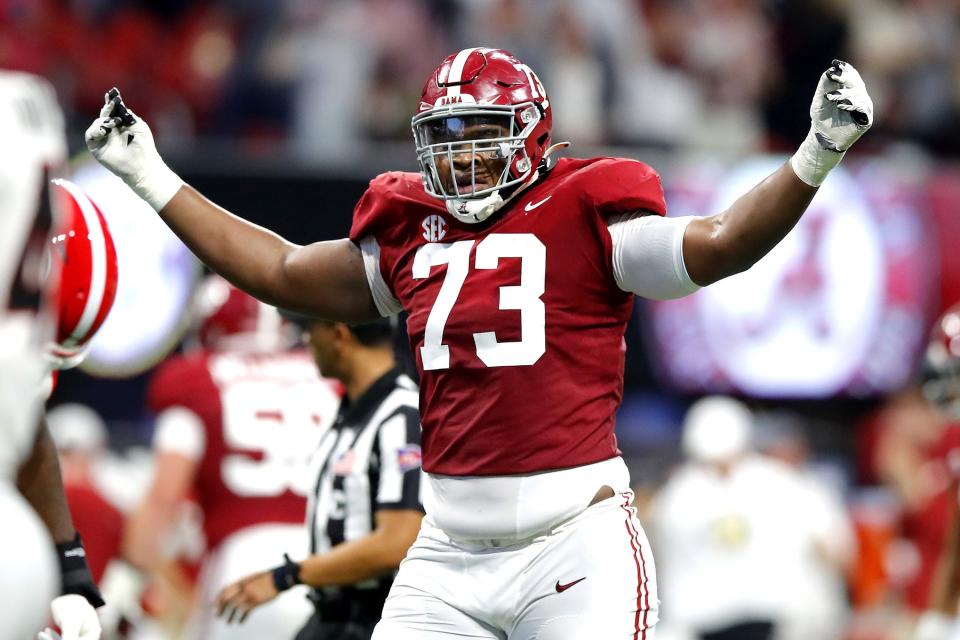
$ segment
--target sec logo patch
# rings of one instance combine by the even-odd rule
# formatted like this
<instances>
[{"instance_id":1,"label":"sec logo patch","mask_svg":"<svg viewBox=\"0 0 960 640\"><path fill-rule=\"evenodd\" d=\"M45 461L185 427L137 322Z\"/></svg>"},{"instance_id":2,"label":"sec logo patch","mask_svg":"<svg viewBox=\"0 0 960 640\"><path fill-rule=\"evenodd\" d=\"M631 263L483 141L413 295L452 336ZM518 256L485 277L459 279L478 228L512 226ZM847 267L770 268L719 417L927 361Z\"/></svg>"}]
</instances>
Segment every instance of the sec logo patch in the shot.
<instances>
[{"instance_id":1,"label":"sec logo patch","mask_svg":"<svg viewBox=\"0 0 960 640\"><path fill-rule=\"evenodd\" d=\"M425 217L421 224L423 231L422 236L429 242L439 242L446 234L446 228L447 224L441 216L435 214Z\"/></svg>"}]
</instances>

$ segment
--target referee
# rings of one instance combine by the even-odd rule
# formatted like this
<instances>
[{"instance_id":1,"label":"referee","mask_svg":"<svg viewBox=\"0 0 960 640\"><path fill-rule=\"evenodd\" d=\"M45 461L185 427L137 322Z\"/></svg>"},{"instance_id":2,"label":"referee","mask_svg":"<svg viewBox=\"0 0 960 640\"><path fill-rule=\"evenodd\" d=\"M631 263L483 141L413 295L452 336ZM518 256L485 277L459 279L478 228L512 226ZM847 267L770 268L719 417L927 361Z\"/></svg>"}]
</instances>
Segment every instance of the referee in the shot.
<instances>
[{"instance_id":1,"label":"referee","mask_svg":"<svg viewBox=\"0 0 960 640\"><path fill-rule=\"evenodd\" d=\"M387 319L356 326L317 320L283 312L307 333L312 354L322 374L342 381L347 395L333 426L323 437L318 450L319 476L308 504L307 521L311 536L311 555L300 563L289 560L273 570L252 574L224 588L217 598L218 615L242 623L254 608L274 598L281 591L300 583L313 587L310 596L317 609L295 640L367 640L371 637L398 566L418 533L423 512L420 496L420 428L417 387L398 369L394 354L392 328Z\"/></svg>"}]
</instances>

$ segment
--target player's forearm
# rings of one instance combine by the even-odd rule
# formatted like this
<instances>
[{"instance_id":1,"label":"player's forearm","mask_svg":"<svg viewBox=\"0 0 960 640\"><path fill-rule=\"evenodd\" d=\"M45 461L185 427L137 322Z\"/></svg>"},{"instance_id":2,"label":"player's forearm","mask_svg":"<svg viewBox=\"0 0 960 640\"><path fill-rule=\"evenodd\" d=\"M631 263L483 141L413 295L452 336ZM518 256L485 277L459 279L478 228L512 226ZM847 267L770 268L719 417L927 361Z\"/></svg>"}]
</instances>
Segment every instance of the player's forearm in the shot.
<instances>
[{"instance_id":1,"label":"player's forearm","mask_svg":"<svg viewBox=\"0 0 960 640\"><path fill-rule=\"evenodd\" d=\"M316 242L306 246L293 245L271 231L253 224L221 208L185 184L160 212L160 216L203 262L236 285L264 302L324 319L348 322L369 321L380 317L372 298L366 279L362 255L358 247L348 239Z\"/></svg>"},{"instance_id":2,"label":"player's forearm","mask_svg":"<svg viewBox=\"0 0 960 640\"><path fill-rule=\"evenodd\" d=\"M19 471L17 478L18 489L39 515L56 543L63 543L73 540L76 534L65 495L56 448L49 434L45 421L41 419L33 451Z\"/></svg>"},{"instance_id":3,"label":"player's forearm","mask_svg":"<svg viewBox=\"0 0 960 640\"><path fill-rule=\"evenodd\" d=\"M737 200L725 211L715 216L699 220L689 225L684 240L684 259L690 277L698 284L704 286L748 269L780 242L795 225L803 214L817 190L799 179L789 164L783 166Z\"/></svg>"},{"instance_id":4,"label":"player's forearm","mask_svg":"<svg viewBox=\"0 0 960 640\"><path fill-rule=\"evenodd\" d=\"M326 554L310 556L300 564L300 580L305 584L316 587L327 586L348 585L379 576L396 569L404 557L409 546L408 541L398 541L396 536L390 536L377 531L362 538L337 545Z\"/></svg>"},{"instance_id":5,"label":"player's forearm","mask_svg":"<svg viewBox=\"0 0 960 640\"><path fill-rule=\"evenodd\" d=\"M363 258L359 248L347 239L314 243L306 247L294 245L268 230L250 223L222 209L185 184L165 163L157 152L150 127L123 105L116 91L106 94L104 108L85 133L88 148L97 160L121 179L139 196L153 208L202 261L239 287L265 302L325 319L353 322L375 319L379 314L368 286Z\"/></svg>"},{"instance_id":6,"label":"player's forearm","mask_svg":"<svg viewBox=\"0 0 960 640\"><path fill-rule=\"evenodd\" d=\"M706 285L749 268L775 246L794 226L829 173L841 160L846 152L871 126L873 119L873 105L862 79L855 68L841 60L836 60L821 76L810 106L811 127L807 136L789 162L735 202L728 210L716 216L695 220L688 225L683 238L683 255L688 274L697 284Z\"/></svg>"},{"instance_id":7,"label":"player's forearm","mask_svg":"<svg viewBox=\"0 0 960 640\"><path fill-rule=\"evenodd\" d=\"M162 564L160 549L161 542L169 530L174 517L174 507L160 506L152 504L148 500L133 513L127 521L121 547L122 556L132 565L142 570L152 570Z\"/></svg>"},{"instance_id":8,"label":"player's forearm","mask_svg":"<svg viewBox=\"0 0 960 640\"><path fill-rule=\"evenodd\" d=\"M251 223L223 209L189 186L185 184L158 214L201 261L242 289L268 302L282 303L285 293L280 275L284 258L295 247L274 233Z\"/></svg>"}]
</instances>

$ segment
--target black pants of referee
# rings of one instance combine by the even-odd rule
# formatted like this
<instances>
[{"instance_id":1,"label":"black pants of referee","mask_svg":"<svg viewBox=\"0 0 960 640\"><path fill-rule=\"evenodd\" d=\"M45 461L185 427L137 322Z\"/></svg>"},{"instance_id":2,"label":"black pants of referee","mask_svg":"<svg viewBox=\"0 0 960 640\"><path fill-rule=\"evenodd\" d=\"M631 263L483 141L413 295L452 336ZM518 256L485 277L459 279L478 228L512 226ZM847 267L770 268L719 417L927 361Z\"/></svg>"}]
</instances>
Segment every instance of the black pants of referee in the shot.
<instances>
[{"instance_id":1,"label":"black pants of referee","mask_svg":"<svg viewBox=\"0 0 960 640\"><path fill-rule=\"evenodd\" d=\"M775 627L770 621L752 621L738 624L722 629L701 634L701 640L771 640L774 635Z\"/></svg>"},{"instance_id":2,"label":"black pants of referee","mask_svg":"<svg viewBox=\"0 0 960 640\"><path fill-rule=\"evenodd\" d=\"M314 614L308 621L304 628L297 634L295 640L370 640L377 621L365 622L343 621L331 621L323 622L319 614Z\"/></svg>"}]
</instances>

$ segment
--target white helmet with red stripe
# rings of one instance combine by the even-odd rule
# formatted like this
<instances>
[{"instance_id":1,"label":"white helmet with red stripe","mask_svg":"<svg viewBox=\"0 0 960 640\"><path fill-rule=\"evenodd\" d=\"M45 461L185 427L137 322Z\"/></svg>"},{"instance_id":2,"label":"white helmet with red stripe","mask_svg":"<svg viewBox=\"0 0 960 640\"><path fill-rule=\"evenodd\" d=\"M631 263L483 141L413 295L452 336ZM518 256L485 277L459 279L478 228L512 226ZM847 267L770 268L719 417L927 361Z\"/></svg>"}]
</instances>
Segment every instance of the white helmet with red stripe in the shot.
<instances>
[{"instance_id":1,"label":"white helmet with red stripe","mask_svg":"<svg viewBox=\"0 0 960 640\"><path fill-rule=\"evenodd\" d=\"M56 291L52 292L57 315L57 328L55 341L50 344L47 355L57 369L67 369L75 366L82 361L90 341L105 320L112 306L116 295L118 274L116 249L108 227L100 210L78 186L66 180L54 180L53 185L54 205L59 216L50 246L51 271L59 276Z\"/></svg>"}]
</instances>

